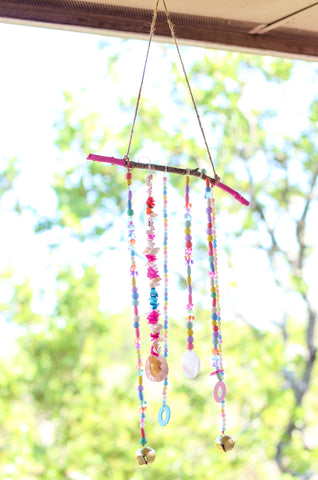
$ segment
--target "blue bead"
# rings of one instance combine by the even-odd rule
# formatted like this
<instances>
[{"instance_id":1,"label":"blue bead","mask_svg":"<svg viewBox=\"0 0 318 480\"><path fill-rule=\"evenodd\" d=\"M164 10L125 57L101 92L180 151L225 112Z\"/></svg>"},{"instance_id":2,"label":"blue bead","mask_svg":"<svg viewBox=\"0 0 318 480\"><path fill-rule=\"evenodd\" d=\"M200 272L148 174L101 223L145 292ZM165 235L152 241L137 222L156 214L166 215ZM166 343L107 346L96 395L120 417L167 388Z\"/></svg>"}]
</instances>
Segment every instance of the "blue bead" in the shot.
<instances>
[{"instance_id":1,"label":"blue bead","mask_svg":"<svg viewBox=\"0 0 318 480\"><path fill-rule=\"evenodd\" d=\"M166 352L165 351L163 356L165 357L168 357L168 353Z\"/></svg>"},{"instance_id":2,"label":"blue bead","mask_svg":"<svg viewBox=\"0 0 318 480\"><path fill-rule=\"evenodd\" d=\"M212 320L217 320L217 314L215 313L214 312L211 316Z\"/></svg>"},{"instance_id":3,"label":"blue bead","mask_svg":"<svg viewBox=\"0 0 318 480\"><path fill-rule=\"evenodd\" d=\"M134 299L138 299L139 298L139 294L137 292L133 292L135 293L132 293L132 298Z\"/></svg>"},{"instance_id":4,"label":"blue bead","mask_svg":"<svg viewBox=\"0 0 318 480\"><path fill-rule=\"evenodd\" d=\"M163 383L165 384L163 385L168 385L168 381L166 378Z\"/></svg>"},{"instance_id":5,"label":"blue bead","mask_svg":"<svg viewBox=\"0 0 318 480\"><path fill-rule=\"evenodd\" d=\"M141 416L141 418L146 418L146 414L142 413Z\"/></svg>"},{"instance_id":6,"label":"blue bead","mask_svg":"<svg viewBox=\"0 0 318 480\"><path fill-rule=\"evenodd\" d=\"M143 392L139 391L141 392L138 392L138 394L140 401L144 401L142 400L144 399Z\"/></svg>"},{"instance_id":7,"label":"blue bead","mask_svg":"<svg viewBox=\"0 0 318 480\"><path fill-rule=\"evenodd\" d=\"M133 326L135 327L133 328L139 328L140 325L139 322L134 322Z\"/></svg>"},{"instance_id":8,"label":"blue bead","mask_svg":"<svg viewBox=\"0 0 318 480\"><path fill-rule=\"evenodd\" d=\"M186 326L188 329L192 329L193 325L193 323L191 322L187 322Z\"/></svg>"}]
</instances>

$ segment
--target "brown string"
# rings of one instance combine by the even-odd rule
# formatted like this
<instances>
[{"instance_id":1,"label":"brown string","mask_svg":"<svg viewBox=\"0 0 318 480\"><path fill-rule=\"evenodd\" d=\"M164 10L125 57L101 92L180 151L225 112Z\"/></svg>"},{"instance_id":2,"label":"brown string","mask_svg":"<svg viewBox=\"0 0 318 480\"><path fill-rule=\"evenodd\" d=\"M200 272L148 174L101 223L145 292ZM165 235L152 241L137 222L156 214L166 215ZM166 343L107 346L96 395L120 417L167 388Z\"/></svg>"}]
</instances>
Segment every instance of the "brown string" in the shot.
<instances>
[{"instance_id":1,"label":"brown string","mask_svg":"<svg viewBox=\"0 0 318 480\"><path fill-rule=\"evenodd\" d=\"M204 131L199 114L197 107L192 91L188 77L185 68L177 40L175 35L174 26L171 20L170 16L165 0L162 0L164 6L168 24L170 29L171 34L175 44L178 54L183 71L184 75L195 111L197 118L202 134L205 144L208 155L213 171L217 184L220 180L220 177L217 175L212 158L208 145Z\"/></svg>"},{"instance_id":2,"label":"brown string","mask_svg":"<svg viewBox=\"0 0 318 480\"><path fill-rule=\"evenodd\" d=\"M132 139L137 116L140 102L141 94L145 76L146 68L148 60L151 42L154 34L157 16L159 1L161 0L157 0L153 15L150 31L150 33L147 51L142 75L141 82L137 99L137 101L135 109L134 117L130 134L129 142L127 152L125 158L128 159L131 146Z\"/></svg>"},{"instance_id":3,"label":"brown string","mask_svg":"<svg viewBox=\"0 0 318 480\"><path fill-rule=\"evenodd\" d=\"M173 39L176 47L182 68L184 75L188 88L192 102L194 108L204 141L215 179L215 183L218 183L220 181L220 177L217 175L207 141L200 117L190 84L185 68L177 40L175 34L174 30L174 26L171 20L170 16L165 0L162 0L164 6L168 24ZM157 0L153 15L148 46L143 72L142 78L136 105L134 118L130 135L129 143L127 153L125 158L128 159L135 125L137 114L138 112L141 94L149 53L150 47L151 42L154 34L159 2L161 0Z\"/></svg>"}]
</instances>

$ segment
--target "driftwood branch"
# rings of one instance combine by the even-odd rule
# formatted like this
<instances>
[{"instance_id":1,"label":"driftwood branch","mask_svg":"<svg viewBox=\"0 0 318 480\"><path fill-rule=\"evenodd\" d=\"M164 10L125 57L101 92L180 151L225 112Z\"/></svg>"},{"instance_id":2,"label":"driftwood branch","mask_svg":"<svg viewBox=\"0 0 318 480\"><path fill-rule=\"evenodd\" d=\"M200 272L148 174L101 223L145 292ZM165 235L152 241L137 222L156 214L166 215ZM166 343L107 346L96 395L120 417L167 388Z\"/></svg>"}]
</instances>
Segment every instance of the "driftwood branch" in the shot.
<instances>
[{"instance_id":1,"label":"driftwood branch","mask_svg":"<svg viewBox=\"0 0 318 480\"><path fill-rule=\"evenodd\" d=\"M249 205L249 201L244 198L236 191L219 181L219 178L215 178L208 176L204 173L200 172L198 168L194 169L187 169L171 166L167 166L155 164L148 163L134 162L127 159L119 159L112 157L100 156L102 155L89 154L87 158L89 160L121 166L131 169L131 170L136 168L138 169L149 170L173 173L180 175L187 175L196 177L204 180L208 178L211 182L211 186L216 186L229 194L238 201L245 206Z\"/></svg>"}]
</instances>

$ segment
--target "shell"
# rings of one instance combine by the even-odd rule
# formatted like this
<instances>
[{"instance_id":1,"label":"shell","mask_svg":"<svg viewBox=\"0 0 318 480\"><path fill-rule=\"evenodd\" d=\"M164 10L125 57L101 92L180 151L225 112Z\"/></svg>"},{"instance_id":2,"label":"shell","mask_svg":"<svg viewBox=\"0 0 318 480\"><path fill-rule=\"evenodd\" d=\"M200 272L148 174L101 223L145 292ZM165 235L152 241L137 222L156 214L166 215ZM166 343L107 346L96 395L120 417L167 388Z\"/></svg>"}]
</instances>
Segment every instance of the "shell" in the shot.
<instances>
[{"instance_id":1,"label":"shell","mask_svg":"<svg viewBox=\"0 0 318 480\"><path fill-rule=\"evenodd\" d=\"M168 369L168 364L166 359L161 355L157 357L153 355L149 355L146 361L145 366L145 372L148 379L155 382L159 382L163 380L167 377L169 368Z\"/></svg>"},{"instance_id":2,"label":"shell","mask_svg":"<svg viewBox=\"0 0 318 480\"><path fill-rule=\"evenodd\" d=\"M186 350L182 356L182 369L184 374L187 378L191 379L195 378L198 374L200 369L200 360L197 354L192 350Z\"/></svg>"}]
</instances>

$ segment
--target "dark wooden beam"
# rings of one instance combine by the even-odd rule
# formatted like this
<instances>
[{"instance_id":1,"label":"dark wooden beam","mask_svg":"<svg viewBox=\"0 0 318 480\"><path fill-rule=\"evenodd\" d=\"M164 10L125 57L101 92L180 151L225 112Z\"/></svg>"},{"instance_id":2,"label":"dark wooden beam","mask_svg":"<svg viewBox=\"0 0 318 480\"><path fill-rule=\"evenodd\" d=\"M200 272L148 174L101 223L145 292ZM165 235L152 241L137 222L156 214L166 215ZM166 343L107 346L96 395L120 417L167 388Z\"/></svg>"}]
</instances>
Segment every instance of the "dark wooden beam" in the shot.
<instances>
[{"instance_id":1,"label":"dark wooden beam","mask_svg":"<svg viewBox=\"0 0 318 480\"><path fill-rule=\"evenodd\" d=\"M152 14L151 10L138 9L114 6L100 3L59 0L0 0L0 16L7 21L22 21L33 25L44 24L66 28L82 28L105 33L110 31L130 36L139 35L148 35ZM252 52L294 56L318 60L318 34L314 32L303 32L280 28L272 31L265 35L249 34L258 25L250 22L238 22L231 20L187 15L172 13L171 16L177 36L181 42L221 47ZM170 34L164 13L159 12L156 28L156 37L170 38ZM213 7L210 11L213 15Z\"/></svg>"}]
</instances>

